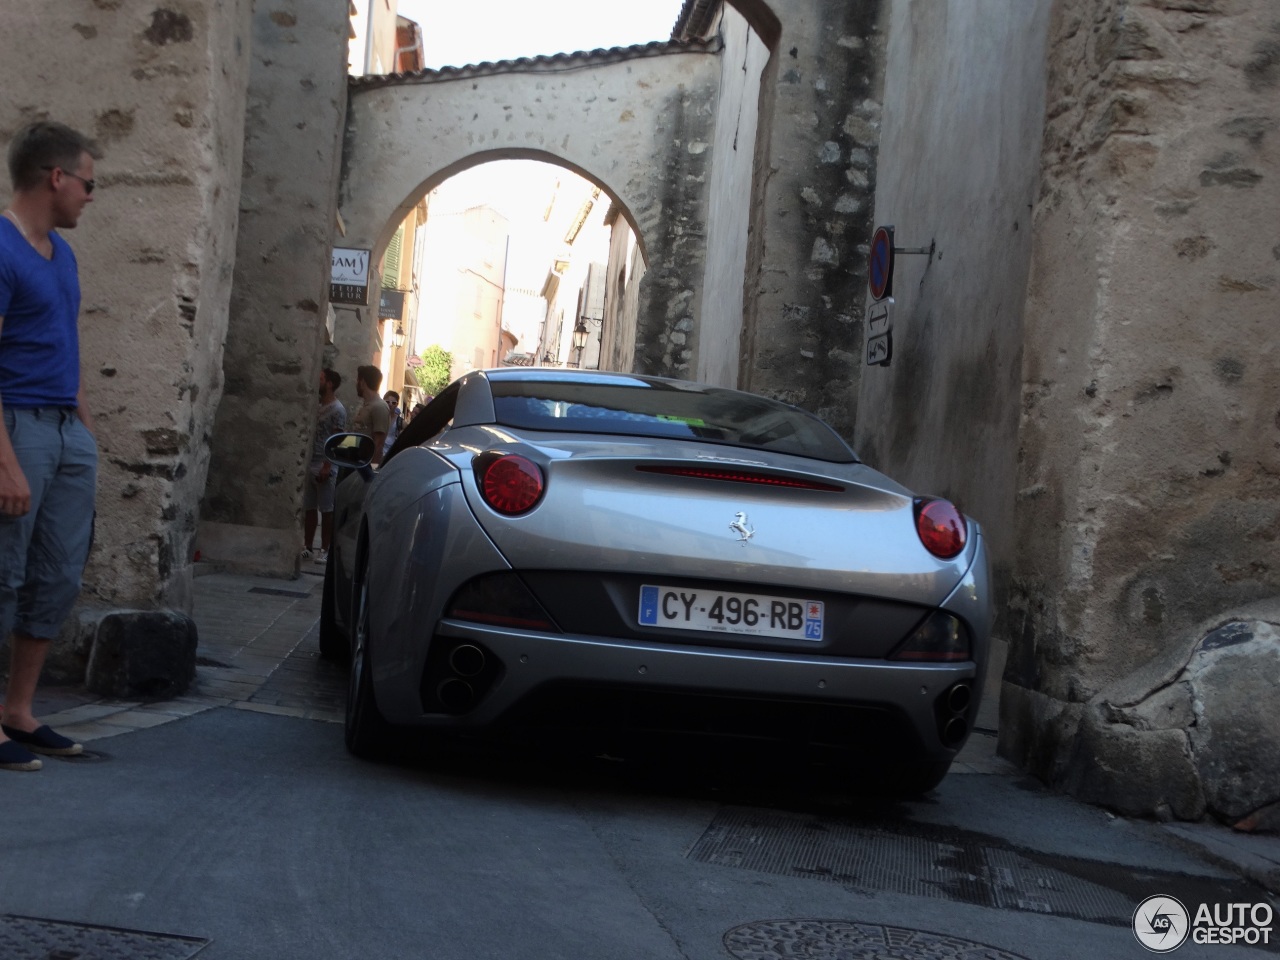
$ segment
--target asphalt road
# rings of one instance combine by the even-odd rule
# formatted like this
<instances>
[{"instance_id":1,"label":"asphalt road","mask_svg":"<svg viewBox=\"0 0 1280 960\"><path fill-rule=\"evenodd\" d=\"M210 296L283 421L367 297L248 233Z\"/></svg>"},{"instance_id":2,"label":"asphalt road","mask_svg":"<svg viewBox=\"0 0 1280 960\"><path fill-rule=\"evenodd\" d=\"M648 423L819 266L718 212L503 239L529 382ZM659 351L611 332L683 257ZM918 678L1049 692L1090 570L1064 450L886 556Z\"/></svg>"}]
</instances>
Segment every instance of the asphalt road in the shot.
<instances>
[{"instance_id":1,"label":"asphalt road","mask_svg":"<svg viewBox=\"0 0 1280 960\"><path fill-rule=\"evenodd\" d=\"M371 764L347 755L338 724L222 707L90 744L101 759L47 762L40 774L0 774L5 813L0 850L0 914L42 918L44 934L68 924L91 924L191 938L137 945L132 932L79 931L116 940L115 953L65 952L64 957L192 956L205 960L318 960L623 958L677 960L785 957L844 960L861 957L1082 958L1146 957L1128 923L1140 899L1155 894L1228 901L1259 900L1264 895L1174 847L1156 826L1111 817L1011 776L953 775L926 801L883 806L836 796L786 764L690 765L676 772L608 761L558 762L531 756ZM0 929L3 960L56 957L22 921ZM1265 957L1257 948L1186 943L1174 957Z\"/></svg>"}]
</instances>

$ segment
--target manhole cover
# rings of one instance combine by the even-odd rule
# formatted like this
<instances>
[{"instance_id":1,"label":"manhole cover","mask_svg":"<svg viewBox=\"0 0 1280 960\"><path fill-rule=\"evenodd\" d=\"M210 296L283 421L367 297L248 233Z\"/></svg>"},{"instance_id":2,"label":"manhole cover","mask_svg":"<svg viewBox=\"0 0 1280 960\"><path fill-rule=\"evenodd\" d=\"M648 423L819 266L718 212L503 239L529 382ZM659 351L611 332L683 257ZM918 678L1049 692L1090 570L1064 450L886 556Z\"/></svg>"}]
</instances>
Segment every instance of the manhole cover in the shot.
<instances>
[{"instance_id":1,"label":"manhole cover","mask_svg":"<svg viewBox=\"0 0 1280 960\"><path fill-rule=\"evenodd\" d=\"M962 938L908 928L835 920L771 920L746 924L730 930L724 937L725 948L738 960L778 960L783 957L810 960L1028 960L1023 956Z\"/></svg>"},{"instance_id":2,"label":"manhole cover","mask_svg":"<svg viewBox=\"0 0 1280 960\"><path fill-rule=\"evenodd\" d=\"M8 960L188 960L209 944L209 939L156 933L14 915L2 915L0 919L0 956Z\"/></svg>"}]
</instances>

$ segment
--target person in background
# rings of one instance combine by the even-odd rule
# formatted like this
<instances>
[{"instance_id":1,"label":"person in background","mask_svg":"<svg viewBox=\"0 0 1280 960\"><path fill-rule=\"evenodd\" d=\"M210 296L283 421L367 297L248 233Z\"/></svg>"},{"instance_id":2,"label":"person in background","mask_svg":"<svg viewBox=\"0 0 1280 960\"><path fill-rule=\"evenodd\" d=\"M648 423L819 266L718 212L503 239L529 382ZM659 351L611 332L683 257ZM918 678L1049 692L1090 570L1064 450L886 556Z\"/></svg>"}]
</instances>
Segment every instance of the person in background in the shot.
<instances>
[{"instance_id":1,"label":"person in background","mask_svg":"<svg viewBox=\"0 0 1280 960\"><path fill-rule=\"evenodd\" d=\"M357 391L362 403L349 423L351 432L367 435L373 439L374 445L372 464L376 465L381 463L384 445L389 427L390 415L389 408L377 393L382 380L382 372L374 365L363 365L358 367L356 383Z\"/></svg>"},{"instance_id":2,"label":"person in background","mask_svg":"<svg viewBox=\"0 0 1280 960\"><path fill-rule=\"evenodd\" d=\"M399 408L399 394L395 391L388 391L383 395L383 400L387 404L389 413L389 423L387 435L383 445L383 458L390 449L404 424L404 417Z\"/></svg>"},{"instance_id":3,"label":"person in background","mask_svg":"<svg viewBox=\"0 0 1280 960\"><path fill-rule=\"evenodd\" d=\"M0 723L0 770L33 771L42 768L37 753L66 757L84 752L81 745L41 724L33 715L35 692L51 640L57 637L78 596L92 537L98 453L81 381L78 324L81 297L76 256L56 230L75 228L95 188L94 159L100 155L93 141L59 122L30 123L15 133L7 154L14 195L0 218L0 504L0 637L10 636L11 667Z\"/></svg>"},{"instance_id":4,"label":"person in background","mask_svg":"<svg viewBox=\"0 0 1280 960\"><path fill-rule=\"evenodd\" d=\"M319 405L310 461L304 482L304 559L311 558L318 564L327 562L332 536L337 474L324 455L324 447L328 438L345 430L347 416L345 408L334 394L341 383L341 376L333 369L323 369L319 379ZM312 547L318 519L321 533L321 549L313 558Z\"/></svg>"}]
</instances>

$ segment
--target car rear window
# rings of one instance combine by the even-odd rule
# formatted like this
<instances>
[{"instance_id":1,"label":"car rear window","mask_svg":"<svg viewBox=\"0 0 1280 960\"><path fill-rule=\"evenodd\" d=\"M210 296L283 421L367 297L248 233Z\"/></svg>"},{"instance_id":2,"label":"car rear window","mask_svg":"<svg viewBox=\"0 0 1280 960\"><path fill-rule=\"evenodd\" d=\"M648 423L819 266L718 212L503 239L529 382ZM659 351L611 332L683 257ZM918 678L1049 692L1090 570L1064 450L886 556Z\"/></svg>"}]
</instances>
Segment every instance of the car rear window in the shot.
<instances>
[{"instance_id":1,"label":"car rear window","mask_svg":"<svg viewBox=\"0 0 1280 960\"><path fill-rule=\"evenodd\" d=\"M857 461L851 450L831 428L809 413L780 402L745 393L702 385L634 380L622 384L573 381L547 382L520 380L501 381L494 378L490 383L497 423L515 428L688 440L795 455L830 462L846 463Z\"/></svg>"}]
</instances>

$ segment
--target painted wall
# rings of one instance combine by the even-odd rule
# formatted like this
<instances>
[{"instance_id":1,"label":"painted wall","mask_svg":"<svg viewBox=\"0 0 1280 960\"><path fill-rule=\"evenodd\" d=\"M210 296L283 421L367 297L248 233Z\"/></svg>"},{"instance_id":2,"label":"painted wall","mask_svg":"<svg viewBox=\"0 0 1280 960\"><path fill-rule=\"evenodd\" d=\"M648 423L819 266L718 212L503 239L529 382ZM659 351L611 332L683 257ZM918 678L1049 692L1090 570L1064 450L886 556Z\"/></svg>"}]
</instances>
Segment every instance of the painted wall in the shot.
<instances>
[{"instance_id":1,"label":"painted wall","mask_svg":"<svg viewBox=\"0 0 1280 960\"><path fill-rule=\"evenodd\" d=\"M465 263L458 276L458 299L453 319L452 341L449 347L454 356L454 378L474 370L497 366L500 341L509 221L490 207L474 207L462 214L461 232L450 254L461 253Z\"/></svg>"},{"instance_id":2,"label":"painted wall","mask_svg":"<svg viewBox=\"0 0 1280 960\"><path fill-rule=\"evenodd\" d=\"M205 559L256 572L291 576L296 570L301 543L300 506L304 471L312 438L328 300L329 251L335 220L339 149L346 104L346 10L326 0L281 0L257 8L253 20L253 51L244 134L244 156L231 314L223 363L225 385L214 432L211 470L201 509L199 547ZM354 366L339 372L354 384Z\"/></svg>"},{"instance_id":3,"label":"painted wall","mask_svg":"<svg viewBox=\"0 0 1280 960\"><path fill-rule=\"evenodd\" d=\"M700 290L700 325L696 380L733 388L738 386L743 320L743 303L751 206L743 200L751 196L760 94L760 78L769 57L769 50L735 7L725 6L719 30L724 46L711 161L706 266Z\"/></svg>"},{"instance_id":4,"label":"painted wall","mask_svg":"<svg viewBox=\"0 0 1280 960\"><path fill-rule=\"evenodd\" d=\"M500 341L508 233L508 221L501 213L486 205L450 210L441 193L434 193L431 218L425 228L424 271L420 278L423 310L420 320L419 352L435 344L453 354L452 378L493 365Z\"/></svg>"},{"instance_id":5,"label":"painted wall","mask_svg":"<svg viewBox=\"0 0 1280 960\"><path fill-rule=\"evenodd\" d=\"M249 70L249 3L237 2L138 7L106 2L95 4L9 5L0 44L0 83L7 92L0 106L0 147L21 124L44 116L67 123L98 139L105 153L96 166L97 190L77 229L65 233L79 260L82 290L81 346L83 389L97 420L100 466L95 544L81 599L88 605L189 610L192 548L197 507L208 465L208 444L221 387L221 355L227 324L239 187L245 91Z\"/></svg>"},{"instance_id":6,"label":"painted wall","mask_svg":"<svg viewBox=\"0 0 1280 960\"><path fill-rule=\"evenodd\" d=\"M352 11L349 21L351 33L346 61L352 74L384 74L396 70L395 54L397 43L396 29L397 17L394 0L349 0L348 10ZM349 35L344 28L344 37Z\"/></svg>"},{"instance_id":7,"label":"painted wall","mask_svg":"<svg viewBox=\"0 0 1280 960\"><path fill-rule=\"evenodd\" d=\"M888 9L888 38L874 221L895 226L897 247L934 249L932 255L898 255L893 284L893 354L890 366L863 366L855 447L867 461L919 492L948 497L983 525L999 582L1007 586L1014 555L1013 516L1023 338L1023 316L1044 109L1045 55L1050 0L893 0ZM856 296L869 303L865 285Z\"/></svg>"}]
</instances>

